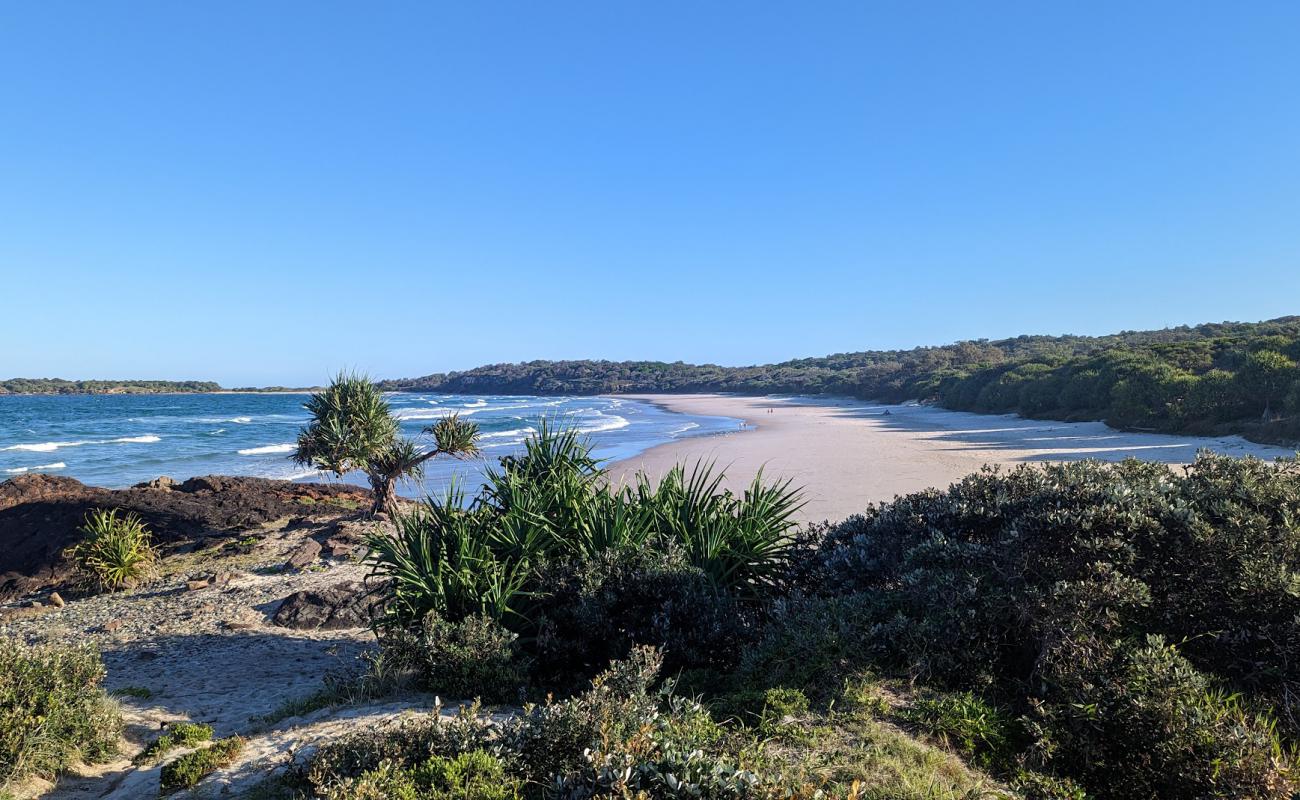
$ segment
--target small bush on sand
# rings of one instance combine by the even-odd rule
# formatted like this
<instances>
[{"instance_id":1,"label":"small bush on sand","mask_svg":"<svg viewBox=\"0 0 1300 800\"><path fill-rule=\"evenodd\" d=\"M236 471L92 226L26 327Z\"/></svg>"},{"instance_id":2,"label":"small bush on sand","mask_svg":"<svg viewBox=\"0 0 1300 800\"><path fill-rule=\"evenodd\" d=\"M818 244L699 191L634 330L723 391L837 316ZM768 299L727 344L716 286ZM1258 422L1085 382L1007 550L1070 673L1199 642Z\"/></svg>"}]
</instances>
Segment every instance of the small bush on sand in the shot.
<instances>
[{"instance_id":1,"label":"small bush on sand","mask_svg":"<svg viewBox=\"0 0 1300 800\"><path fill-rule=\"evenodd\" d=\"M187 722L179 722L171 725L165 733L161 735L145 748L134 760L137 765L153 763L167 755L172 750L183 747L193 747L212 738L213 732L211 726Z\"/></svg>"},{"instance_id":2,"label":"small bush on sand","mask_svg":"<svg viewBox=\"0 0 1300 800\"><path fill-rule=\"evenodd\" d=\"M234 736L218 740L208 747L181 756L163 767L160 778L160 785L163 792L168 793L191 787L213 772L234 762L244 747L244 739L238 736Z\"/></svg>"},{"instance_id":3,"label":"small bush on sand","mask_svg":"<svg viewBox=\"0 0 1300 800\"><path fill-rule=\"evenodd\" d=\"M104 761L115 753L122 725L118 706L99 688L105 672L98 654L88 647L30 647L11 640L0 640L0 790L10 783L31 776L50 778L79 760L93 762Z\"/></svg>"},{"instance_id":4,"label":"small bush on sand","mask_svg":"<svg viewBox=\"0 0 1300 800\"><path fill-rule=\"evenodd\" d=\"M451 623L431 611L417 631L411 632L400 630L385 633L381 641L382 651L392 664L412 671L419 688L456 698L479 698L488 702L518 701L528 680L528 666L518 649L517 636L486 615L473 615Z\"/></svg>"},{"instance_id":5,"label":"small bush on sand","mask_svg":"<svg viewBox=\"0 0 1300 800\"><path fill-rule=\"evenodd\" d=\"M89 513L81 530L85 537L70 549L70 554L85 582L104 591L115 591L134 586L152 570L156 560L151 534L138 515L131 513L119 516L119 509L100 509Z\"/></svg>"}]
</instances>

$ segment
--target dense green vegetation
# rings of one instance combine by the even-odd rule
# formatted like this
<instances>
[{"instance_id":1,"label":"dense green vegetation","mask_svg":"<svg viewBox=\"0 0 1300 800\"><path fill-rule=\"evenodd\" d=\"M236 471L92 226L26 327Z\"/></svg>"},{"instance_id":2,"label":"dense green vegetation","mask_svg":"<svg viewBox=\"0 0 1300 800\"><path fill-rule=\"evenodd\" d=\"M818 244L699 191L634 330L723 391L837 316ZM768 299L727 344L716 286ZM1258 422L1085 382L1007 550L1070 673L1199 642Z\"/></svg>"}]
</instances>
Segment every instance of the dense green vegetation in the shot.
<instances>
[{"instance_id":1,"label":"dense green vegetation","mask_svg":"<svg viewBox=\"0 0 1300 800\"><path fill-rule=\"evenodd\" d=\"M218 383L207 381L110 380L89 380L75 381L45 378L13 378L0 381L0 394L136 394L212 392L222 390Z\"/></svg>"},{"instance_id":2,"label":"dense green vegetation","mask_svg":"<svg viewBox=\"0 0 1300 800\"><path fill-rule=\"evenodd\" d=\"M1134 461L986 470L948 488L905 496L836 525L797 530L789 521L798 497L788 484L756 482L740 497L723 490L708 466L676 469L657 486L642 478L621 489L607 486L585 443L569 432L542 429L521 455L502 459L479 496L433 499L397 517L397 534L371 539L371 561L390 594L373 655L354 695L370 698L398 685L496 701L543 700L506 723L468 712L451 727L412 722L352 736L323 750L299 777L295 789L314 797L365 798L460 790L465 797L779 798L783 797L973 798L1292 798L1300 787L1297 649L1300 637L1300 461L1261 462L1206 455L1185 470Z\"/></svg>"},{"instance_id":3,"label":"dense green vegetation","mask_svg":"<svg viewBox=\"0 0 1300 800\"><path fill-rule=\"evenodd\" d=\"M97 762L106 760L116 753L123 722L118 707L100 688L105 670L97 653L88 648L64 647L29 647L11 639L0 638L0 793L28 777L51 778L78 761Z\"/></svg>"},{"instance_id":4,"label":"dense green vegetation","mask_svg":"<svg viewBox=\"0 0 1300 800\"><path fill-rule=\"evenodd\" d=\"M554 394L575 393L730 391L746 393L828 393L889 402L932 401L951 409L1069 420L1104 420L1121 427L1195 433L1240 432L1264 440L1295 440L1300 432L1300 317L1288 317L1261 323L1221 323L1097 337L1063 336L1027 336L995 341L981 340L901 351L871 351L795 360L771 365L742 367L656 362L550 361L489 365L472 370L382 383L385 389L481 393Z\"/></svg>"}]
</instances>

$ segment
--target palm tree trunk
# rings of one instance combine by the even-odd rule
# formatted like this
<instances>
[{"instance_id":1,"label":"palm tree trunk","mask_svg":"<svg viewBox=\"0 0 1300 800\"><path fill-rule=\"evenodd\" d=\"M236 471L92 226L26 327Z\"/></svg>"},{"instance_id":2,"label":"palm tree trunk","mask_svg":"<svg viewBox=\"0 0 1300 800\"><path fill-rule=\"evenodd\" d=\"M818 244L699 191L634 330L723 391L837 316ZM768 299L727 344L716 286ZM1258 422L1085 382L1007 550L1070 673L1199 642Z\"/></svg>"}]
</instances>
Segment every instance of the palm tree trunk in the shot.
<instances>
[{"instance_id":1,"label":"palm tree trunk","mask_svg":"<svg viewBox=\"0 0 1300 800\"><path fill-rule=\"evenodd\" d=\"M396 481L393 477L370 473L368 477L371 485L374 501L371 511L372 515L382 512L392 516L397 509Z\"/></svg>"}]
</instances>

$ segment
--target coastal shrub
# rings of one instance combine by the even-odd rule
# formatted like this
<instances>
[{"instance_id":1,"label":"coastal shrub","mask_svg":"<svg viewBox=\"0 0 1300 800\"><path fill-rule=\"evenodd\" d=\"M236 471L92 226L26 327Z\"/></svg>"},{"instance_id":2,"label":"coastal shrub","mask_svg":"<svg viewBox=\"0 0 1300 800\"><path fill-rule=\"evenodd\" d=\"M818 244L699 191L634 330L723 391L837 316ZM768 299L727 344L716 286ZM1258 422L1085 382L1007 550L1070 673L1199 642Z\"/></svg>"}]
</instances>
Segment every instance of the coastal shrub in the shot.
<instances>
[{"instance_id":1,"label":"coastal shrub","mask_svg":"<svg viewBox=\"0 0 1300 800\"><path fill-rule=\"evenodd\" d=\"M505 457L488 473L484 489L471 501L456 488L395 515L396 533L371 535L369 562L392 589L382 627L415 631L430 613L453 624L469 616L486 615L519 635L522 646L548 676L563 674L570 683L585 678L638 643L662 646L673 666L716 665L735 659L741 636L765 599L788 588L797 542L793 519L801 501L788 482L766 483L760 475L740 496L721 488L722 473L705 464L673 470L656 485L642 474L633 486L610 488L587 439L544 421L519 455Z\"/></svg>"},{"instance_id":2,"label":"coastal shrub","mask_svg":"<svg viewBox=\"0 0 1300 800\"><path fill-rule=\"evenodd\" d=\"M160 786L163 793L171 793L194 786L205 777L215 771L234 763L245 746L245 740L237 735L214 741L210 746L183 755L163 766L160 775Z\"/></svg>"},{"instance_id":3,"label":"coastal shrub","mask_svg":"<svg viewBox=\"0 0 1300 800\"><path fill-rule=\"evenodd\" d=\"M493 782L524 797L618 797L648 800L690 798L874 798L896 800L962 800L1012 797L953 756L919 742L863 713L815 712L799 692L781 689L763 694L774 726L771 731L718 724L701 703L654 684L659 658L653 650L639 648L592 681L592 688L570 699L529 706L510 718L494 721L470 707L439 723L431 716L407 717L324 744L302 772L304 794L336 800L377 797L362 791L407 791L411 785L424 788L416 774L431 760L440 767L467 754L489 752L502 767Z\"/></svg>"},{"instance_id":4,"label":"coastal shrub","mask_svg":"<svg viewBox=\"0 0 1300 800\"><path fill-rule=\"evenodd\" d=\"M324 800L418 800L429 797L454 798L458 800L517 800L521 795L520 781L505 775L502 761L485 750L472 750L453 757L431 756L424 762L412 767L401 767L391 762L385 762L355 778L345 779L325 790L320 796Z\"/></svg>"},{"instance_id":5,"label":"coastal shrub","mask_svg":"<svg viewBox=\"0 0 1300 800\"><path fill-rule=\"evenodd\" d=\"M971 762L985 768L1004 768L1010 763L1013 747L1014 723L1005 712L972 693L966 692L918 698L899 710L902 719L920 728L946 746L960 753Z\"/></svg>"},{"instance_id":6,"label":"coastal shrub","mask_svg":"<svg viewBox=\"0 0 1300 800\"><path fill-rule=\"evenodd\" d=\"M120 515L118 509L99 509L89 512L80 531L85 537L71 548L69 553L85 582L105 591L114 591L132 587L149 574L157 559L151 534L139 516L132 512Z\"/></svg>"},{"instance_id":7,"label":"coastal shrub","mask_svg":"<svg viewBox=\"0 0 1300 800\"><path fill-rule=\"evenodd\" d=\"M471 615L484 614L498 621L515 614L529 574L530 562L524 558L511 561L499 557L493 546L494 531L489 513L467 508L463 492L453 486L442 498L428 498L411 511L394 514L395 535L374 531L367 537L368 561L376 573L389 581L389 599L383 624L389 627L418 626L431 613L453 621Z\"/></svg>"},{"instance_id":8,"label":"coastal shrub","mask_svg":"<svg viewBox=\"0 0 1300 800\"><path fill-rule=\"evenodd\" d=\"M0 639L0 789L29 776L49 778L80 760L92 763L106 760L116 753L122 726L120 710L100 687L105 672L99 655L90 647L28 646L11 639Z\"/></svg>"},{"instance_id":9,"label":"coastal shrub","mask_svg":"<svg viewBox=\"0 0 1300 800\"><path fill-rule=\"evenodd\" d=\"M794 515L803 505L801 493L789 480L766 483L761 470L739 497L721 486L726 474L709 463L698 462L689 470L678 464L668 471L656 485L644 473L638 474L635 488L629 490L626 501L648 508L657 537L680 548L688 562L702 570L718 589L743 597L760 598L771 594L786 573L792 552L791 532L795 528Z\"/></svg>"},{"instance_id":10,"label":"coastal shrub","mask_svg":"<svg viewBox=\"0 0 1300 800\"><path fill-rule=\"evenodd\" d=\"M183 747L193 747L203 742L210 741L214 732L209 725L187 722L178 722L170 725L168 729L147 746L134 760L137 765L152 763L167 755L172 750Z\"/></svg>"},{"instance_id":11,"label":"coastal shrub","mask_svg":"<svg viewBox=\"0 0 1300 800\"><path fill-rule=\"evenodd\" d=\"M1010 782L1012 787L1026 800L1088 800L1088 796L1083 787L1071 779L1048 775L1030 770L1021 769L1016 772Z\"/></svg>"},{"instance_id":12,"label":"coastal shrub","mask_svg":"<svg viewBox=\"0 0 1300 800\"><path fill-rule=\"evenodd\" d=\"M1271 463L1206 455L1184 470L1133 461L1117 464L1081 463L1000 471L989 468L942 491L932 490L897 499L837 526L821 545L814 610L795 617L778 610L756 653L746 659L754 675L771 674L778 680L810 679L802 658L788 659L804 675L785 676L780 653L827 651L830 659L805 658L810 664L853 658L942 687L994 697L1031 721L1030 767L1079 781L1088 791L1107 796L1273 796L1292 787L1294 763L1284 743L1294 737L1295 648L1300 642L1300 465L1295 459ZM1276 709L1282 733L1260 709ZM843 653L845 640L859 643L854 653ZM1176 650L1152 642L1180 642Z\"/></svg>"},{"instance_id":13,"label":"coastal shrub","mask_svg":"<svg viewBox=\"0 0 1300 800\"><path fill-rule=\"evenodd\" d=\"M562 685L586 678L611 661L625 657L634 645L651 645L662 650L668 671L698 667L724 667L731 664L749 634L751 612L727 594L719 593L704 571L688 563L681 551L670 545L664 549L626 548L606 550L588 558L573 557L545 562L537 571L538 594L531 606L535 633L532 648L540 681Z\"/></svg>"},{"instance_id":14,"label":"coastal shrub","mask_svg":"<svg viewBox=\"0 0 1300 800\"><path fill-rule=\"evenodd\" d=\"M799 596L778 600L773 606L756 642L744 649L734 678L738 685L748 687L787 687L800 689L819 702L831 699L847 678L861 671L869 655L869 626L876 614L873 598L865 594L836 597Z\"/></svg>"},{"instance_id":15,"label":"coastal shrub","mask_svg":"<svg viewBox=\"0 0 1300 800\"><path fill-rule=\"evenodd\" d=\"M725 787L748 787L753 780L715 753L723 733L698 703L661 694L654 686L662 661L653 649L639 648L592 680L590 689L570 699L525 707L522 712L496 723L470 709L443 723L429 719L405 720L376 730L362 731L323 746L303 773L307 784L315 793L328 797L366 796L330 793L340 787L356 787L360 781L419 781L418 772L434 758L439 767L475 751L490 751L501 768L494 781L505 788L523 787L530 796L545 794L584 798L597 794L655 797L700 796L747 796L743 793L715 791Z\"/></svg>"},{"instance_id":16,"label":"coastal shrub","mask_svg":"<svg viewBox=\"0 0 1300 800\"><path fill-rule=\"evenodd\" d=\"M419 688L435 692L442 696L461 698L479 698L488 702L517 701L530 679L526 658L521 655L517 642L518 636L487 615L479 614L465 617L455 622L448 621L435 612L430 612L416 631L400 629L385 634L381 640L382 651L393 664L414 672Z\"/></svg>"},{"instance_id":17,"label":"coastal shrub","mask_svg":"<svg viewBox=\"0 0 1300 800\"><path fill-rule=\"evenodd\" d=\"M1241 696L1226 693L1157 635L1138 643L1125 643L1110 649L1097 643L1072 643L1049 655L1044 677L1056 690L1030 706L1029 727L1034 739L1032 757L1052 771L1077 777L1085 787L1104 787L1105 795L1118 798L1180 797L1246 798L1290 798L1300 787L1295 756L1283 745L1272 720L1253 711Z\"/></svg>"}]
</instances>

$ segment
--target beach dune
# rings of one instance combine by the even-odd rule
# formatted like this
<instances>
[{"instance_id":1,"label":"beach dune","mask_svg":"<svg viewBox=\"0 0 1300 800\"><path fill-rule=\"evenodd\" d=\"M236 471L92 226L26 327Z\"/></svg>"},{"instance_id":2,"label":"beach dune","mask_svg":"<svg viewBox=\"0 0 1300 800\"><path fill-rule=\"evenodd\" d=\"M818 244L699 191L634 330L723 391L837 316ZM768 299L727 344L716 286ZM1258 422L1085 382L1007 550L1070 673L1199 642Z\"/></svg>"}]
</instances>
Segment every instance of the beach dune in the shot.
<instances>
[{"instance_id":1,"label":"beach dune","mask_svg":"<svg viewBox=\"0 0 1300 800\"><path fill-rule=\"evenodd\" d=\"M799 516L804 521L839 520L864 510L868 504L932 487L944 487L987 464L1008 465L1093 459L1116 461L1131 457L1173 464L1190 463L1201 448L1230 455L1269 459L1296 455L1293 450L1251 443L1239 437L1208 438L1123 432L1097 422L1071 423L948 411L923 405L887 405L839 399L705 395L635 395L639 399L684 413L733 417L745 421L734 433L685 439L660 445L609 467L613 482L629 481L639 469L657 478L678 462L714 461L727 470L726 485L734 491L742 490L760 469L770 478L789 478L805 489L806 502Z\"/></svg>"}]
</instances>

